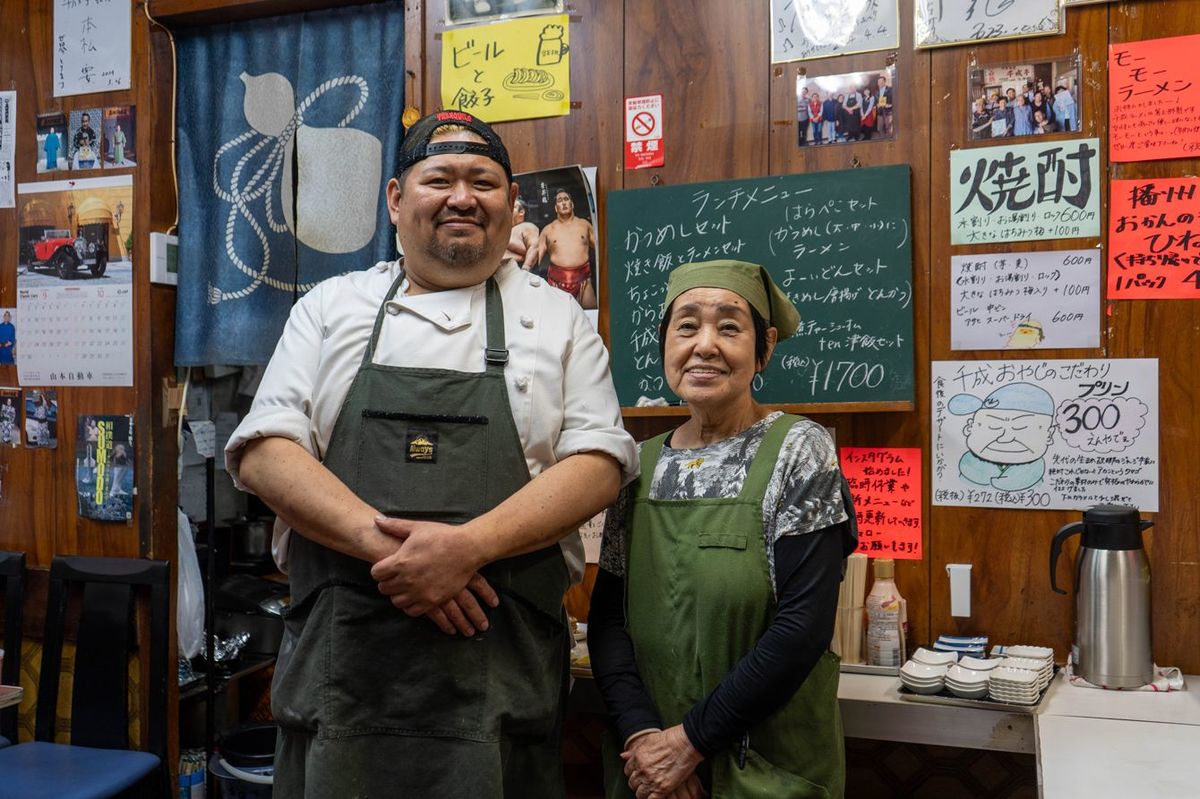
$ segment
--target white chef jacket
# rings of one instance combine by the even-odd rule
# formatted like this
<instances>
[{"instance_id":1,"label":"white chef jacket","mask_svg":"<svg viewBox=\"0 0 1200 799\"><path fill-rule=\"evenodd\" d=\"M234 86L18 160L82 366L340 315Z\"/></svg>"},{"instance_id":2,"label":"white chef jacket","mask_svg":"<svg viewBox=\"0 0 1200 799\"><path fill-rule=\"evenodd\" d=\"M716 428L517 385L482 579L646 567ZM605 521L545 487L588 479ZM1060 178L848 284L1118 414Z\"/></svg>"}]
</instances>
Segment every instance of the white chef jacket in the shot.
<instances>
[{"instance_id":1,"label":"white chef jacket","mask_svg":"<svg viewBox=\"0 0 1200 799\"><path fill-rule=\"evenodd\" d=\"M604 452L621 464L623 485L637 477L639 462L633 438L622 428L619 406L609 372L607 351L575 299L505 259L496 275L503 304L509 361L504 371L510 404L531 477L574 453ZM323 458L347 391L360 365L379 309L398 273L399 262L393 261L324 281L302 297L293 308L248 413L225 447L227 469L237 487L247 490L239 479L241 447L252 438L274 436L295 440L318 459ZM408 296L408 279L388 305L376 350L375 362L391 366L440 368L468 372L485 370L485 285ZM577 530L560 542L573 582L583 574L583 548ZM281 521L276 521L272 548L277 564L286 572L290 529Z\"/></svg>"}]
</instances>

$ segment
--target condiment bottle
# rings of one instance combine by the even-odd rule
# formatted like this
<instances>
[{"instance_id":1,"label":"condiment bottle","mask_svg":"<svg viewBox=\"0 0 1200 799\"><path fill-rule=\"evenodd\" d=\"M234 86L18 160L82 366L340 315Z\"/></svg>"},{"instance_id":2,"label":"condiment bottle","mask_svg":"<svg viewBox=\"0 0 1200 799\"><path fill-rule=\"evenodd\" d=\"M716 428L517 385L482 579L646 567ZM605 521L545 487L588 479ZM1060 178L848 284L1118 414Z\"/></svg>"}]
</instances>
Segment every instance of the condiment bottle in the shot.
<instances>
[{"instance_id":1,"label":"condiment bottle","mask_svg":"<svg viewBox=\"0 0 1200 799\"><path fill-rule=\"evenodd\" d=\"M906 621L905 601L900 595L894 581L894 561L890 559L875 559L873 563L875 580L865 602L868 623L867 628L867 663L871 665L888 666L900 666L905 659L904 625Z\"/></svg>"}]
</instances>

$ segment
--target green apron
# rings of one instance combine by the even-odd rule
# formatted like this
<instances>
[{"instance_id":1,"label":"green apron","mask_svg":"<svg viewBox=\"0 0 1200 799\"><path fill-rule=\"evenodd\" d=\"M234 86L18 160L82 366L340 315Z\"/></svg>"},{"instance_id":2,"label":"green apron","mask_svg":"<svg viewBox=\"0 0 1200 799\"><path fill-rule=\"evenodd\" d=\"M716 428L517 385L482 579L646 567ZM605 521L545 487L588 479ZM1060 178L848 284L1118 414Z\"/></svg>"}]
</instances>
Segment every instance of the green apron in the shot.
<instances>
[{"instance_id":1,"label":"green apron","mask_svg":"<svg viewBox=\"0 0 1200 799\"><path fill-rule=\"evenodd\" d=\"M272 707L281 732L276 758L275 799L475 797L561 797L564 793L559 745L570 641L562 604L569 576L558 545L490 564L481 571L500 595L500 607L488 610L490 628L471 637L445 635L425 617L410 618L379 593L368 563L336 552L299 535L292 535L289 562L292 602L272 688ZM504 369L507 358L501 297L494 277L486 283L486 371L479 373L380 365L372 361L390 301L404 279L401 269L377 315L370 342L337 419L323 463L365 501L388 516L461 524L489 511L531 479L508 401Z\"/></svg>"},{"instance_id":2,"label":"green apron","mask_svg":"<svg viewBox=\"0 0 1200 799\"><path fill-rule=\"evenodd\" d=\"M784 415L770 426L750 467L739 497L729 499L651 500L650 485L668 433L646 442L641 449L641 473L633 506L625 583L627 630L633 642L638 670L665 726L680 724L686 712L718 685L764 634L776 610L763 533L762 503L785 436L798 417ZM714 754L701 768L712 799L841 797L844 789L844 751L838 700L839 659L827 650L792 699L749 731L742 744ZM619 761L609 757L606 778L609 798L632 797Z\"/></svg>"}]
</instances>

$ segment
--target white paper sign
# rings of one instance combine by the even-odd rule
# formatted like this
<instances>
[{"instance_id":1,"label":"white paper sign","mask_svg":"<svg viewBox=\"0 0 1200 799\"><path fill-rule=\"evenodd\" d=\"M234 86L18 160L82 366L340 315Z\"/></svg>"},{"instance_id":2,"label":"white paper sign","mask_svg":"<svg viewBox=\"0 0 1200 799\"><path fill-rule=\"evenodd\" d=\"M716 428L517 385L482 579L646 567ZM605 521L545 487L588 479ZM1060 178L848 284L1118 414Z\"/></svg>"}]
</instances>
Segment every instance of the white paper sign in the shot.
<instances>
[{"instance_id":1,"label":"white paper sign","mask_svg":"<svg viewBox=\"0 0 1200 799\"><path fill-rule=\"evenodd\" d=\"M202 419L195 420L189 420L188 424L195 444L196 451L204 458L215 457L216 427L213 421Z\"/></svg>"},{"instance_id":2,"label":"white paper sign","mask_svg":"<svg viewBox=\"0 0 1200 799\"><path fill-rule=\"evenodd\" d=\"M937 362L932 363L932 460L934 505L1079 510L1103 503L1130 504L1150 513L1159 510L1159 452L1158 363L1156 359L1115 359L1107 360L1029 360Z\"/></svg>"},{"instance_id":3,"label":"white paper sign","mask_svg":"<svg viewBox=\"0 0 1200 799\"><path fill-rule=\"evenodd\" d=\"M605 510L590 519L581 526L579 531L584 548L586 563L599 563L600 548L606 515Z\"/></svg>"},{"instance_id":4,"label":"white paper sign","mask_svg":"<svg viewBox=\"0 0 1200 799\"><path fill-rule=\"evenodd\" d=\"M1065 18L1058 0L915 0L914 13L914 35L916 48L932 47L1010 38L1058 34L1065 32Z\"/></svg>"},{"instance_id":5,"label":"white paper sign","mask_svg":"<svg viewBox=\"0 0 1200 799\"><path fill-rule=\"evenodd\" d=\"M899 42L899 16L897 0L771 0L772 48L772 62L777 63L896 48Z\"/></svg>"},{"instance_id":6,"label":"white paper sign","mask_svg":"<svg viewBox=\"0 0 1200 799\"><path fill-rule=\"evenodd\" d=\"M126 0L54 0L54 37L52 45L54 96L59 97L131 88L131 12L134 4Z\"/></svg>"},{"instance_id":7,"label":"white paper sign","mask_svg":"<svg viewBox=\"0 0 1200 799\"><path fill-rule=\"evenodd\" d=\"M16 114L16 91L5 91L0 93L0 208L14 208L15 194L15 136Z\"/></svg>"},{"instance_id":8,"label":"white paper sign","mask_svg":"<svg viewBox=\"0 0 1200 799\"><path fill-rule=\"evenodd\" d=\"M955 350L1094 348L1100 346L1100 249L1074 251L995 253L953 256L951 267L951 347Z\"/></svg>"}]
</instances>

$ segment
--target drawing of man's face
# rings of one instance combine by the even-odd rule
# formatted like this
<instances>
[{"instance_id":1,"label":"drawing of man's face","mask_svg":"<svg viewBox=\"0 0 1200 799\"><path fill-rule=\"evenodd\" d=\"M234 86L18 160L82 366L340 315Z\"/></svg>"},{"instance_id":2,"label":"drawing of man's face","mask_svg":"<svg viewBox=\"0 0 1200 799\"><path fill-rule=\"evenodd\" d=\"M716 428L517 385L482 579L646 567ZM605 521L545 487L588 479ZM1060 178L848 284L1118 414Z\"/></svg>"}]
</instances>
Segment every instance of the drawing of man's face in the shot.
<instances>
[{"instance_id":1,"label":"drawing of man's face","mask_svg":"<svg viewBox=\"0 0 1200 799\"><path fill-rule=\"evenodd\" d=\"M1016 464L1033 462L1043 457L1052 441L1054 421L1052 416L1023 410L1006 410L981 408L973 414L964 427L964 432L968 449L984 460L1002 464Z\"/></svg>"}]
</instances>

